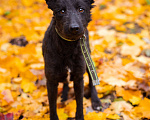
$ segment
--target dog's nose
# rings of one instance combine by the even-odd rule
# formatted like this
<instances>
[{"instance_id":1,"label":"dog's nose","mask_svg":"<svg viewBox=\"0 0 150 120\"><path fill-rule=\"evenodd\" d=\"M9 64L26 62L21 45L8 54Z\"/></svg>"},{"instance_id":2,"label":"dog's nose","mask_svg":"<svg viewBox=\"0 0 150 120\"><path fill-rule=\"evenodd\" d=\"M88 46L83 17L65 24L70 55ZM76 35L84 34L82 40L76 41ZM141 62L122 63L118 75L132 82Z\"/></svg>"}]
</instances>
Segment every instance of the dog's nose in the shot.
<instances>
[{"instance_id":1,"label":"dog's nose","mask_svg":"<svg viewBox=\"0 0 150 120\"><path fill-rule=\"evenodd\" d=\"M79 30L79 25L71 25L70 27L70 31L73 33L77 33Z\"/></svg>"}]
</instances>

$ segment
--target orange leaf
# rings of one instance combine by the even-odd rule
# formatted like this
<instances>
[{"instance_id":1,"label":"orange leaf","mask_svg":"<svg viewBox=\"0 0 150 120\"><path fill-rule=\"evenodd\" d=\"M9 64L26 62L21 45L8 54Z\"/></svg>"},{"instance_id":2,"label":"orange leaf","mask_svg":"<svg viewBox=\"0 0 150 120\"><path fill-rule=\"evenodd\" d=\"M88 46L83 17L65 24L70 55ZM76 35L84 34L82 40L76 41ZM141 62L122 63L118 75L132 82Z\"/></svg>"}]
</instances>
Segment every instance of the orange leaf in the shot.
<instances>
[{"instance_id":1,"label":"orange leaf","mask_svg":"<svg viewBox=\"0 0 150 120\"><path fill-rule=\"evenodd\" d=\"M134 112L133 112L136 116L150 119L150 99L146 98L145 98L140 102L139 106L138 106L134 108Z\"/></svg>"},{"instance_id":2,"label":"orange leaf","mask_svg":"<svg viewBox=\"0 0 150 120\"><path fill-rule=\"evenodd\" d=\"M129 101L133 104L136 105L134 104L139 104L140 101L142 97L141 91L125 90L121 87L116 87L116 90L117 96L122 96L124 100Z\"/></svg>"},{"instance_id":3,"label":"orange leaf","mask_svg":"<svg viewBox=\"0 0 150 120\"><path fill-rule=\"evenodd\" d=\"M2 98L7 101L9 103L14 101L13 97L12 96L11 91L8 89L5 90L0 93L5 96Z\"/></svg>"}]
</instances>

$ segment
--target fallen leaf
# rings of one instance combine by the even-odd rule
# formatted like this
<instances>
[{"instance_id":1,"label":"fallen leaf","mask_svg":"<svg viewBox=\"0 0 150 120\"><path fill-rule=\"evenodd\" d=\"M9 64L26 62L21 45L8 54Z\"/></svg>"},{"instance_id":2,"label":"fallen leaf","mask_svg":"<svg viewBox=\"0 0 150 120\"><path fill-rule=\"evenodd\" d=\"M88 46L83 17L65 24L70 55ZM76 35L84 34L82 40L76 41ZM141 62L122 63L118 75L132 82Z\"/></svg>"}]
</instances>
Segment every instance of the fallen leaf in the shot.
<instances>
[{"instance_id":1,"label":"fallen leaf","mask_svg":"<svg viewBox=\"0 0 150 120\"><path fill-rule=\"evenodd\" d=\"M91 120L95 119L100 120L106 120L106 113L101 112L97 113L95 112L91 112L86 115L84 117L85 120Z\"/></svg>"},{"instance_id":2,"label":"fallen leaf","mask_svg":"<svg viewBox=\"0 0 150 120\"><path fill-rule=\"evenodd\" d=\"M141 117L150 119L150 113L149 115L150 111L150 108L149 110L150 106L150 100L148 98L144 98L137 107L135 107L133 112L137 117Z\"/></svg>"},{"instance_id":3,"label":"fallen leaf","mask_svg":"<svg viewBox=\"0 0 150 120\"><path fill-rule=\"evenodd\" d=\"M120 79L114 77L110 77L104 80L104 81L109 84L113 86L121 86L119 87L124 86L126 85L126 82Z\"/></svg>"},{"instance_id":4,"label":"fallen leaf","mask_svg":"<svg viewBox=\"0 0 150 120\"><path fill-rule=\"evenodd\" d=\"M69 116L65 113L64 108L60 109L57 109L58 115L60 120L66 120L68 117Z\"/></svg>"},{"instance_id":5,"label":"fallen leaf","mask_svg":"<svg viewBox=\"0 0 150 120\"><path fill-rule=\"evenodd\" d=\"M14 100L10 90L8 89L5 90L0 93L5 96L2 98L7 101L9 103L13 102Z\"/></svg>"},{"instance_id":6,"label":"fallen leaf","mask_svg":"<svg viewBox=\"0 0 150 120\"><path fill-rule=\"evenodd\" d=\"M113 102L110 106L109 108L112 112L113 110L116 114L120 114L121 112L128 111L130 112L132 110L133 106L125 101L115 101L117 102ZM103 111L106 113L108 113L108 111L106 110Z\"/></svg>"},{"instance_id":7,"label":"fallen leaf","mask_svg":"<svg viewBox=\"0 0 150 120\"><path fill-rule=\"evenodd\" d=\"M138 56L141 52L141 50L139 46L130 46L126 44L124 44L123 46L122 44L121 50L121 54L125 56L129 56L127 55L132 56Z\"/></svg>"},{"instance_id":8,"label":"fallen leaf","mask_svg":"<svg viewBox=\"0 0 150 120\"><path fill-rule=\"evenodd\" d=\"M1 113L0 114L0 120L13 120L13 113L9 113L5 115Z\"/></svg>"},{"instance_id":9,"label":"fallen leaf","mask_svg":"<svg viewBox=\"0 0 150 120\"><path fill-rule=\"evenodd\" d=\"M138 46L142 46L146 43L136 35L134 34L128 34L127 36L128 40L126 41L132 42L133 45ZM134 49L133 48L133 50L134 50Z\"/></svg>"},{"instance_id":10,"label":"fallen leaf","mask_svg":"<svg viewBox=\"0 0 150 120\"><path fill-rule=\"evenodd\" d=\"M28 92L32 93L35 89L36 91L36 87L33 82L29 82L28 80L22 80L21 87L23 90L23 91L27 93Z\"/></svg>"},{"instance_id":11,"label":"fallen leaf","mask_svg":"<svg viewBox=\"0 0 150 120\"><path fill-rule=\"evenodd\" d=\"M134 105L136 105L140 103L142 96L141 91L125 90L124 89L120 87L116 87L116 95L118 96L122 96L124 100L129 101Z\"/></svg>"}]
</instances>

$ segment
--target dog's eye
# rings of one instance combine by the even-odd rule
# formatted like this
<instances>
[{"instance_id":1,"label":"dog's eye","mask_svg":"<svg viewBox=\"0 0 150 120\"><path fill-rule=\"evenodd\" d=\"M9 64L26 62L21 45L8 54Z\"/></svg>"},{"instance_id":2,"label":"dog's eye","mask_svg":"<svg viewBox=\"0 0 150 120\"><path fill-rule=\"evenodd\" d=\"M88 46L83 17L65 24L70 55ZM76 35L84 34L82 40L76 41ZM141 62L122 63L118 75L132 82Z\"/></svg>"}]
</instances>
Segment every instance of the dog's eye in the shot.
<instances>
[{"instance_id":1,"label":"dog's eye","mask_svg":"<svg viewBox=\"0 0 150 120\"><path fill-rule=\"evenodd\" d=\"M59 12L62 14L66 13L65 12L65 10L63 9Z\"/></svg>"},{"instance_id":2,"label":"dog's eye","mask_svg":"<svg viewBox=\"0 0 150 120\"><path fill-rule=\"evenodd\" d=\"M84 11L84 9L83 8L79 8L79 12L83 13Z\"/></svg>"}]
</instances>

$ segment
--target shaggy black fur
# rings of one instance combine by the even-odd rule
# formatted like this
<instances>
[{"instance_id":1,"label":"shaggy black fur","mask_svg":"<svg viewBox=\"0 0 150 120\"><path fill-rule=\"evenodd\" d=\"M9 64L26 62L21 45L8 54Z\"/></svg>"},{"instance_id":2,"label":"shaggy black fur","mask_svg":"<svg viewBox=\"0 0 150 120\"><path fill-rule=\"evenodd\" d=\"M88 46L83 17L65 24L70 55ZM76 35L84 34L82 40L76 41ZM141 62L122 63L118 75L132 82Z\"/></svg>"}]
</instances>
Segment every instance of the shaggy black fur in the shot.
<instances>
[{"instance_id":1,"label":"shaggy black fur","mask_svg":"<svg viewBox=\"0 0 150 120\"><path fill-rule=\"evenodd\" d=\"M91 20L91 16L90 11L93 6L94 1L92 0L46 0L46 4L47 3L49 8L53 11L53 17L51 23L46 32L45 35L43 42L43 46L42 47L45 65L45 74L47 79L47 83L48 95L50 107L50 119L53 120L58 120L57 111L56 113L56 108L57 90L58 82L63 82L64 84L62 99L64 102L67 98L68 87L68 83L66 81L67 78L68 68L71 70L71 76L70 81L71 79L74 83L75 96L77 105L76 112L76 120L82 120L84 119L83 112L83 87L84 89L83 80L83 74L85 73L86 67L85 61L81 51L79 38L81 38L85 32L86 38L86 40L89 48L88 32L86 27ZM97 96L97 92L95 88L92 84L91 78L89 76L90 80L89 81L90 93L92 104L93 109L98 109L98 111L100 106L101 106L101 102ZM56 31L57 30L62 37L72 40L77 40L75 41L67 41L61 38Z\"/></svg>"}]
</instances>

